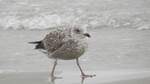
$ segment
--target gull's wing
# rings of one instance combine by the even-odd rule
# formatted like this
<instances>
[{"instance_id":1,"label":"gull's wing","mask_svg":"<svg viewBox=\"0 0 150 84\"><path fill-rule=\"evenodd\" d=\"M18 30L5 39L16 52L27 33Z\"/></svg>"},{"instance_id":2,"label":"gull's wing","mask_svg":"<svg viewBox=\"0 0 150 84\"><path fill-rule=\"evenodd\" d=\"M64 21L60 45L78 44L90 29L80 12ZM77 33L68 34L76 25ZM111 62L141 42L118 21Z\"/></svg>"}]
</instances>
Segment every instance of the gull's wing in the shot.
<instances>
[{"instance_id":1,"label":"gull's wing","mask_svg":"<svg viewBox=\"0 0 150 84\"><path fill-rule=\"evenodd\" d=\"M50 53L54 52L56 50L63 44L63 40L66 38L66 34L61 30L56 30L58 31L53 31L46 35L44 39L42 41L46 50Z\"/></svg>"},{"instance_id":2,"label":"gull's wing","mask_svg":"<svg viewBox=\"0 0 150 84\"><path fill-rule=\"evenodd\" d=\"M60 46L62 47L60 47L55 51L52 53L50 57L53 58L64 59L65 60L74 59L80 57L85 51L84 47L80 47L78 44L78 41L74 39L69 39L68 41L64 42L65 43Z\"/></svg>"}]
</instances>

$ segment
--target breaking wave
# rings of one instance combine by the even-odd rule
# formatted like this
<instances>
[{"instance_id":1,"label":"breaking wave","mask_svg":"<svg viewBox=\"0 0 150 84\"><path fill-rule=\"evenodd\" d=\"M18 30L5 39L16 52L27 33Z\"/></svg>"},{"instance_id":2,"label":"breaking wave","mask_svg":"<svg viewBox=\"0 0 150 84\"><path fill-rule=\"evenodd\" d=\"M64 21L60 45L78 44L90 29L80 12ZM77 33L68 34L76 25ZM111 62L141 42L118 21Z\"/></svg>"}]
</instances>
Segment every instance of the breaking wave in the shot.
<instances>
[{"instance_id":1,"label":"breaking wave","mask_svg":"<svg viewBox=\"0 0 150 84\"><path fill-rule=\"evenodd\" d=\"M59 25L64 24L80 24L89 28L131 28L141 30L146 29L150 29L150 22L149 17L150 19L149 5L149 1L144 1L138 0L134 1L128 0L123 0L119 1L113 0L87 0L89 1L84 0L78 1L74 0L70 2L69 0L55 1L51 1L47 0L43 1L37 1L40 3L35 3L35 2L31 0L31 2L26 2L21 0L14 3L10 3L5 4L0 3L2 5L6 6L6 7L2 7L2 8L7 8L7 12L6 9L2 9L5 10L0 13L0 29L5 29L3 30L12 29L16 30L21 29L29 30L36 29L46 29L53 28ZM8 5L8 9L7 7L7 4ZM1 9L1 7L0 6L0 11ZM90 5L92 4L93 6Z\"/></svg>"}]
</instances>

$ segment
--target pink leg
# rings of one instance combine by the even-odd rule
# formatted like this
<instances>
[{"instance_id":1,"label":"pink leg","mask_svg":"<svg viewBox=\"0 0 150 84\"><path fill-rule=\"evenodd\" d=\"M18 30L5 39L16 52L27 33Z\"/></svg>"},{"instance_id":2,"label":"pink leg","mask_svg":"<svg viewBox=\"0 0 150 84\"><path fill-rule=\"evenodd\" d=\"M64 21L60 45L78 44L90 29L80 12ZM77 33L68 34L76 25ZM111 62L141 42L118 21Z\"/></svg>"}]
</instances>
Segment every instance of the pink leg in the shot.
<instances>
[{"instance_id":1,"label":"pink leg","mask_svg":"<svg viewBox=\"0 0 150 84\"><path fill-rule=\"evenodd\" d=\"M54 81L56 79L61 79L61 77L56 77L54 74L57 63L57 59L56 59L53 66L52 70L50 74L51 74L51 81Z\"/></svg>"},{"instance_id":2,"label":"pink leg","mask_svg":"<svg viewBox=\"0 0 150 84\"><path fill-rule=\"evenodd\" d=\"M76 60L77 65L79 68L80 69L82 78L93 77L97 75L86 75L83 71L79 63L78 57Z\"/></svg>"},{"instance_id":3,"label":"pink leg","mask_svg":"<svg viewBox=\"0 0 150 84\"><path fill-rule=\"evenodd\" d=\"M57 59L56 59L53 66L51 74L51 77L54 77L54 73L57 63Z\"/></svg>"}]
</instances>

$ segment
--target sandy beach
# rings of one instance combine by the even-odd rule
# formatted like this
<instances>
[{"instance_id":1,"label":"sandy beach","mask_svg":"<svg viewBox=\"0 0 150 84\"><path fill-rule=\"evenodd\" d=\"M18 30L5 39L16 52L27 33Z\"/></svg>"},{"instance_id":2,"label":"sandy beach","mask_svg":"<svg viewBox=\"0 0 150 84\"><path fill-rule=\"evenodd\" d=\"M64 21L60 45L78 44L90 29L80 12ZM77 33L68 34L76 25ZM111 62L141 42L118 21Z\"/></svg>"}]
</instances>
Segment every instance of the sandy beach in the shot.
<instances>
[{"instance_id":1,"label":"sandy beach","mask_svg":"<svg viewBox=\"0 0 150 84\"><path fill-rule=\"evenodd\" d=\"M129 29L95 29L90 32L92 36L91 40L89 40L89 49L87 53L79 59L85 72L89 73L90 74L96 74L97 76L93 78L91 78L85 79L83 84L149 84L150 80L150 67L149 69L150 59L149 54L150 54L149 50L150 44L149 45L150 40L148 39L150 35L149 30L144 31L140 31ZM49 70L51 69L53 61L48 59L45 55L33 49L34 46L27 43L28 42L41 39L49 30L39 31L38 30L28 31L21 30L19 31L10 30L8 31L0 31L0 37L1 42L0 46L4 48L0 48L0 84L52 84L48 79ZM55 80L55 84L81 84L80 72L79 71L76 65L74 60L70 61L66 61L60 60L57 67L56 75L59 76L64 77L61 79Z\"/></svg>"},{"instance_id":2,"label":"sandy beach","mask_svg":"<svg viewBox=\"0 0 150 84\"><path fill-rule=\"evenodd\" d=\"M3 84L149 84L150 80L150 71L145 71L129 70L115 70L111 71L94 71L94 74L95 72L97 76L93 78L89 78L82 80L80 76L77 72L73 72L69 71L64 73L58 74L56 75L64 78L61 79L57 79L53 82L48 79L48 72L30 72L14 73L4 73L0 75L0 83ZM89 72L87 73L92 73L90 72Z\"/></svg>"}]
</instances>

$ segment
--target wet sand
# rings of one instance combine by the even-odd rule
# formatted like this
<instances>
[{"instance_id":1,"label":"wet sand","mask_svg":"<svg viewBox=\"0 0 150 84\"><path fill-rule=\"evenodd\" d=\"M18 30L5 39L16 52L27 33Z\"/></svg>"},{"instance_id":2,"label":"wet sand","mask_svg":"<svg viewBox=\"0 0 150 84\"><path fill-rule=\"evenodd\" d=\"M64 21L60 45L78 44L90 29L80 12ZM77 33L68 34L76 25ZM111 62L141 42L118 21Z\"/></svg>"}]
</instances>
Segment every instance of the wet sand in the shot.
<instances>
[{"instance_id":1,"label":"wet sand","mask_svg":"<svg viewBox=\"0 0 150 84\"><path fill-rule=\"evenodd\" d=\"M117 81L109 83L102 83L105 84L149 84L150 82L150 77L145 77L147 78L139 78L135 79L125 80Z\"/></svg>"},{"instance_id":2,"label":"wet sand","mask_svg":"<svg viewBox=\"0 0 150 84\"><path fill-rule=\"evenodd\" d=\"M97 76L93 78L89 78L84 80L84 84L149 84L150 80L149 81L150 75L150 56L149 58L150 52L150 41L149 39L150 35L150 31L148 30L138 31L130 29L103 29L99 30L93 30L90 32L92 36L91 40L89 40L89 49L87 53L79 59L82 67L84 71L90 74L96 74ZM52 84L52 83L48 81L48 71L51 67L53 63L53 61L48 59L46 56L38 51L34 50L34 45L33 45L28 44L28 42L42 39L45 35L48 30L40 31L25 31L23 30L19 31L15 31L11 30L9 31L0 31L0 67L0 84ZM75 61L64 61L60 60L58 64L57 69L56 75L63 77L63 79L55 80L55 84L81 84L80 72L79 71L75 63Z\"/></svg>"},{"instance_id":3,"label":"wet sand","mask_svg":"<svg viewBox=\"0 0 150 84\"><path fill-rule=\"evenodd\" d=\"M29 72L11 73L6 73L0 74L0 84L149 84L150 80L150 71L145 71L127 70L115 70L111 71L112 70L108 71L96 71L86 72L90 74L94 73L93 72L98 76L91 78L81 79L81 78L78 72L72 72L70 71L62 73L56 73L56 75L62 77L62 79L56 79L53 83L48 77L48 72Z\"/></svg>"},{"instance_id":4,"label":"wet sand","mask_svg":"<svg viewBox=\"0 0 150 84\"><path fill-rule=\"evenodd\" d=\"M87 52L80 58L80 62L85 70L96 70L115 69L119 69L123 68L128 69L128 68L137 69L150 68L150 39L149 41L150 34L150 30L136 31L138 30L130 29L109 29L103 28L105 29L100 29L90 30L91 37L88 42L89 42L89 47ZM28 42L41 40L50 30L46 30L42 31L42 30L29 31L24 30L16 31L11 30L9 31L0 31L0 61L0 71L30 71L44 71L44 72L49 70L50 66L53 66L53 61L47 58L48 57L44 54L43 54L37 50L34 50L34 45L28 44ZM62 69L63 67L63 71L70 69L71 70L77 69L74 59L73 61L65 61L61 60L60 62L59 60L59 64L58 68Z\"/></svg>"}]
</instances>

